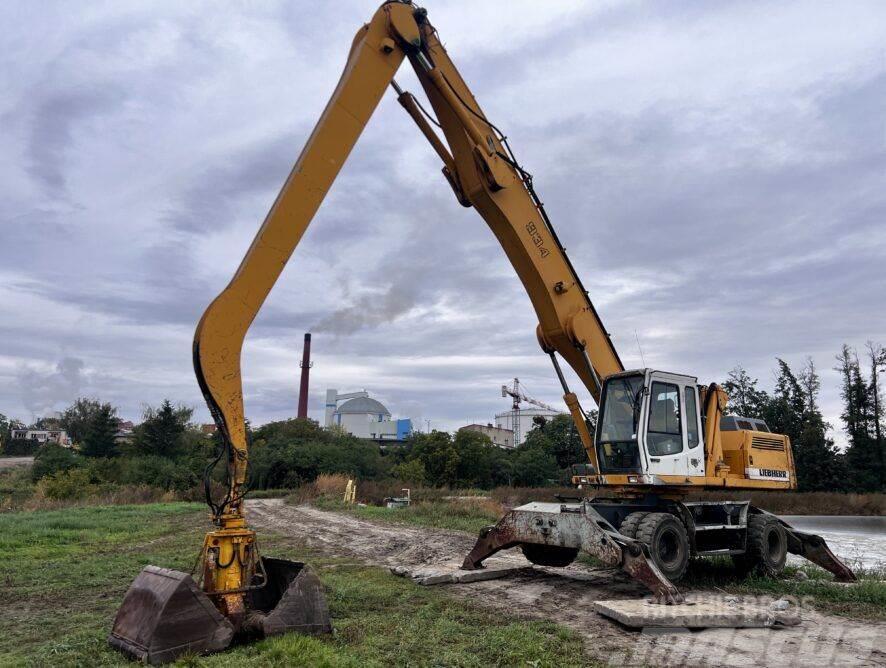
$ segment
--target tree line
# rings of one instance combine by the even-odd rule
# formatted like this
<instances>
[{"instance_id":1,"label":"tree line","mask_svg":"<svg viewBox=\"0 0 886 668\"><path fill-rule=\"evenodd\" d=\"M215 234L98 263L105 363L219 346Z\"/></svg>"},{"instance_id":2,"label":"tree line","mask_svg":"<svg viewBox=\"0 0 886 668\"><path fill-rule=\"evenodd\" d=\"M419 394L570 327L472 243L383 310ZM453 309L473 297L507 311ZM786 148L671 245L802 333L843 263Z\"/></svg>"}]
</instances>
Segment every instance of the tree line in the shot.
<instances>
[{"instance_id":1,"label":"tree line","mask_svg":"<svg viewBox=\"0 0 886 668\"><path fill-rule=\"evenodd\" d=\"M847 448L840 452L830 434L834 426L825 421L819 406L821 378L814 361L809 357L798 370L779 358L774 373L774 386L771 392L760 389L758 380L750 377L743 367L738 366L730 372L723 386L729 396L728 413L765 420L771 431L787 435L792 442L799 491L882 492L886 487L886 472L882 398L880 374L886 364L886 352L880 345L868 342L861 359L856 350L844 344L836 358L834 370L839 372L843 405L840 418L847 437Z\"/></svg>"},{"instance_id":2,"label":"tree line","mask_svg":"<svg viewBox=\"0 0 886 668\"><path fill-rule=\"evenodd\" d=\"M474 431L412 433L402 445L383 447L337 429L323 429L313 420L279 420L246 431L251 444L249 476L252 489L293 488L326 473L345 473L363 480L397 480L414 485L491 488L498 486L539 486L570 483L570 465L588 461L570 416L562 415L536 423L520 446L509 451L497 447L484 435ZM886 366L886 353L881 346L869 342L861 359L856 350L844 345L836 359L844 405L840 418L849 442L844 452L837 448L830 434L834 427L825 421L818 404L822 378L811 357L799 369L778 358L772 390L767 391L739 365L733 369L722 385L730 397L727 412L764 420L773 432L786 434L792 442L800 491L883 492L886 474L880 371ZM218 436L209 438L192 421L193 409L165 401L159 406L145 408L142 421L126 439L118 438L119 420L115 406L95 399L79 398L57 417L38 419L31 428L66 430L76 446L71 450L49 442L37 450L31 476L36 480L74 475L79 485L148 485L179 492L199 488L205 466L220 446ZM8 438L11 430L25 425L0 415L0 449L5 454L30 454L35 442L19 443ZM593 432L596 413L591 412L589 426Z\"/></svg>"}]
</instances>

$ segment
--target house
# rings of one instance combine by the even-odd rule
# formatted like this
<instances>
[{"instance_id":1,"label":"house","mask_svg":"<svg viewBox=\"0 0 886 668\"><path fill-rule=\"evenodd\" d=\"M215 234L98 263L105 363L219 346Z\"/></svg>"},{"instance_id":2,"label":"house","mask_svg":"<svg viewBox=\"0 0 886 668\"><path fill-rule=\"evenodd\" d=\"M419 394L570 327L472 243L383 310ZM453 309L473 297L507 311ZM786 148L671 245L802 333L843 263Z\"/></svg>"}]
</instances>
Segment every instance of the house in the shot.
<instances>
[{"instance_id":1,"label":"house","mask_svg":"<svg viewBox=\"0 0 886 668\"><path fill-rule=\"evenodd\" d=\"M10 439L17 439L34 440L41 444L48 442L54 442L64 447L72 448L72 442L65 430L37 430L24 428L22 429L14 429L10 430Z\"/></svg>"}]
</instances>

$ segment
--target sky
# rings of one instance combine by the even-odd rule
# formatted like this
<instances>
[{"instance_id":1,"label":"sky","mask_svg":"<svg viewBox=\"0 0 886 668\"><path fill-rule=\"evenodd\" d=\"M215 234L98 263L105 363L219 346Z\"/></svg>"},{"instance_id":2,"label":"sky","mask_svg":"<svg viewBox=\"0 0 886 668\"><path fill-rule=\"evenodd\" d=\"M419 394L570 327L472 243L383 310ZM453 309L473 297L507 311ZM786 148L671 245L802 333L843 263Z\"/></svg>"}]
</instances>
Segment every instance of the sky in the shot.
<instances>
[{"instance_id":1,"label":"sky","mask_svg":"<svg viewBox=\"0 0 886 668\"><path fill-rule=\"evenodd\" d=\"M740 363L769 390L777 356L798 369L812 356L822 375L821 406L841 443L839 378L832 369L839 346L886 340L886 4L805 2L483 1L427 0L429 17L490 120L503 129L542 197L551 219L627 367L648 366L718 382ZM112 402L127 420L167 398L196 408L197 421L210 421L190 364L193 331L204 308L230 279L338 81L354 32L373 15L372 2L50 2L0 4L0 156L0 412L28 421L88 396ZM439 160L389 93L381 104L250 331L242 357L246 410L254 425L295 415L303 332L313 331L310 415L321 420L326 389L367 390L396 415L439 430L487 420L510 406L499 386L517 376L538 400L562 406L559 384L535 340L536 317L511 266L478 213L458 205L441 174ZM421 92L407 63L396 78L405 89Z\"/></svg>"}]
</instances>

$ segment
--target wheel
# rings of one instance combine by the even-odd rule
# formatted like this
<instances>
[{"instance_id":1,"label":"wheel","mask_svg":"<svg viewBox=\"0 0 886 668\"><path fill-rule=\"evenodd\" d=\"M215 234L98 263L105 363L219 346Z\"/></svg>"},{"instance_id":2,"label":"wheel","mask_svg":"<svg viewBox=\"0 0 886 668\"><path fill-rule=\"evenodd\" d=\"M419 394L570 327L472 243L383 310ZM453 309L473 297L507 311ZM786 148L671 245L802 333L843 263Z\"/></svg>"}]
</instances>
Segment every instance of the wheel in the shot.
<instances>
[{"instance_id":1,"label":"wheel","mask_svg":"<svg viewBox=\"0 0 886 668\"><path fill-rule=\"evenodd\" d=\"M633 539L636 538L636 533L640 523L650 512L632 512L622 522L618 530L623 535Z\"/></svg>"},{"instance_id":2,"label":"wheel","mask_svg":"<svg viewBox=\"0 0 886 668\"><path fill-rule=\"evenodd\" d=\"M660 571L672 582L678 581L685 573L688 566L690 549L686 530L682 522L675 516L669 513L650 513L641 519L637 528L635 538L648 546L653 561Z\"/></svg>"},{"instance_id":3,"label":"wheel","mask_svg":"<svg viewBox=\"0 0 886 668\"><path fill-rule=\"evenodd\" d=\"M565 567L572 563L578 554L579 549L566 547L524 543L521 547L525 557L533 564L544 566L559 567Z\"/></svg>"},{"instance_id":4,"label":"wheel","mask_svg":"<svg viewBox=\"0 0 886 668\"><path fill-rule=\"evenodd\" d=\"M772 577L781 573L785 567L787 552L787 537L784 529L780 522L774 516L759 514L749 515L747 530L747 544L745 554L733 556L733 561L738 571L745 574L753 572Z\"/></svg>"}]
</instances>

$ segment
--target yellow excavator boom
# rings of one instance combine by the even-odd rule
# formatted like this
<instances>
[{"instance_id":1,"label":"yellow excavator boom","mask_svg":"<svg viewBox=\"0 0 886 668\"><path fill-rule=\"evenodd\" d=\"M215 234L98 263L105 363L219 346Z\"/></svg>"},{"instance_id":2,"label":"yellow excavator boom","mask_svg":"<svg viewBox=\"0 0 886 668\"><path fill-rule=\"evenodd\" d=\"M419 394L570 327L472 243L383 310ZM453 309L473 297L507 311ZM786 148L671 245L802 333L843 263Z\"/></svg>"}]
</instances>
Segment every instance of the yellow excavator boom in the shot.
<instances>
[{"instance_id":1,"label":"yellow excavator boom","mask_svg":"<svg viewBox=\"0 0 886 668\"><path fill-rule=\"evenodd\" d=\"M317 210L405 56L411 61L437 115L449 150L423 119L410 94L401 92L398 99L416 119L444 163L444 171L461 202L477 209L497 238L524 285L539 318L538 339L547 352L557 351L575 370L595 399L599 399L600 378L623 370L620 359L531 186L531 177L519 167L493 124L488 121L450 59L423 11L408 3L387 2L357 34L340 81L292 171L230 284L209 306L198 325L194 341L194 361L200 385L222 433L233 444L232 479L237 486L245 484L247 448L245 433L240 356L245 334Z\"/></svg>"}]
</instances>

